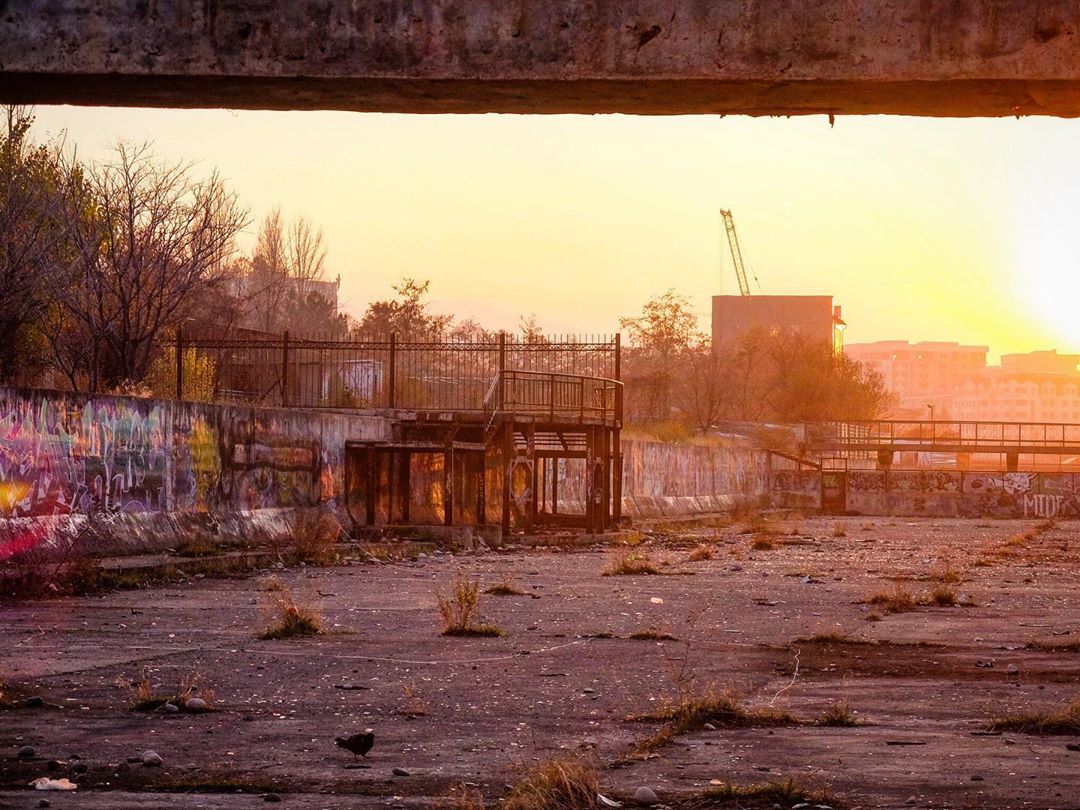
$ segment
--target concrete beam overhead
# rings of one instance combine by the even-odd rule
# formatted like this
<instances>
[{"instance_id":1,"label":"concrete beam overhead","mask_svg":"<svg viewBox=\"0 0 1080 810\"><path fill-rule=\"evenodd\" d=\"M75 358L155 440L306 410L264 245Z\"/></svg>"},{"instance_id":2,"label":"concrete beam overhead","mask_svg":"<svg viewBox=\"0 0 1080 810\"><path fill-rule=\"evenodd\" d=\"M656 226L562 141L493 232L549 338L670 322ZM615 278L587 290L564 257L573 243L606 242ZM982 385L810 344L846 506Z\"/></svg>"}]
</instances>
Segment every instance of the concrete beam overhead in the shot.
<instances>
[{"instance_id":1,"label":"concrete beam overhead","mask_svg":"<svg viewBox=\"0 0 1080 810\"><path fill-rule=\"evenodd\" d=\"M0 100L17 103L275 109L326 109L436 113L461 112L799 115L885 113L946 116L1079 115L1080 107L1080 3L1067 0L634 0L277 0L0 0Z\"/></svg>"}]
</instances>

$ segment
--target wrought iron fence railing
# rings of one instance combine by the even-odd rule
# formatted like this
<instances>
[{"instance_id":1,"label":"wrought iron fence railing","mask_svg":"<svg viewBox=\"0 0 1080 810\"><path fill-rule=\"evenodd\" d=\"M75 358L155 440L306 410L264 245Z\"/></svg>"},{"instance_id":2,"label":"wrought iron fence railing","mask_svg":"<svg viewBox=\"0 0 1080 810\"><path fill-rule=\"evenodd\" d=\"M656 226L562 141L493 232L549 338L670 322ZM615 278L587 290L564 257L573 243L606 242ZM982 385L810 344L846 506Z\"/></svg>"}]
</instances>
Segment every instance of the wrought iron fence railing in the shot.
<instances>
[{"instance_id":1,"label":"wrought iron fence railing","mask_svg":"<svg viewBox=\"0 0 1080 810\"><path fill-rule=\"evenodd\" d=\"M528 341L506 334L483 340L420 339L393 335L357 339L328 339L290 336L229 338L185 335L182 331L167 348L171 354L176 398L289 407L483 411L488 390L501 373L513 370L523 386L529 374L545 375L561 410L560 377L617 380L620 373L620 336L557 337Z\"/></svg>"}]
</instances>

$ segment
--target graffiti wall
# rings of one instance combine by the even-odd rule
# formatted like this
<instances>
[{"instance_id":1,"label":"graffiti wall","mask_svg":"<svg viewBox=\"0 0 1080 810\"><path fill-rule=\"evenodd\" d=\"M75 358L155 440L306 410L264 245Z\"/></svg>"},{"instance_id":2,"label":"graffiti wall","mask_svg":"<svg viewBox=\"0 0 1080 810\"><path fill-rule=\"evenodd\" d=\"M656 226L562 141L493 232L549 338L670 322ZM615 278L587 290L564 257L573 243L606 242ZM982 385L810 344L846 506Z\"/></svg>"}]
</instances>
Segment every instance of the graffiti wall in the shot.
<instances>
[{"instance_id":1,"label":"graffiti wall","mask_svg":"<svg viewBox=\"0 0 1080 810\"><path fill-rule=\"evenodd\" d=\"M155 513L237 512L323 503L335 508L342 495L345 440L352 439L387 439L390 434L389 423L381 418L361 415L266 409L0 388L0 518L38 518L89 514L110 516Z\"/></svg>"},{"instance_id":2,"label":"graffiti wall","mask_svg":"<svg viewBox=\"0 0 1080 810\"><path fill-rule=\"evenodd\" d=\"M869 515L985 517L1018 518L1065 518L1080 517L1080 474L1065 473L1001 472L973 472L926 470L850 470L842 475L844 513ZM775 471L771 477L771 501L775 506L792 507L800 497L805 497L817 507L821 506L821 474L816 472Z\"/></svg>"}]
</instances>

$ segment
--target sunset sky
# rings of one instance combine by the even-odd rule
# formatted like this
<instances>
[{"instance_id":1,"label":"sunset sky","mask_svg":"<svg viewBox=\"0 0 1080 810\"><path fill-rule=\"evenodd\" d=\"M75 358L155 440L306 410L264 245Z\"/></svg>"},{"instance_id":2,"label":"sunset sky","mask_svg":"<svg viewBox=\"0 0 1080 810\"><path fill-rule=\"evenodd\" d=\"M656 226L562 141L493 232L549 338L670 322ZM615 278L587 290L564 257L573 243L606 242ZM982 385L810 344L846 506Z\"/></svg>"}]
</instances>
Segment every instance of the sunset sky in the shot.
<instances>
[{"instance_id":1,"label":"sunset sky","mask_svg":"<svg viewBox=\"0 0 1080 810\"><path fill-rule=\"evenodd\" d=\"M83 158L102 158L117 139L155 141L157 154L193 160L199 172L218 167L257 219L277 204L287 216L302 214L324 228L330 276L342 275L342 308L356 315L404 275L431 280L435 309L496 327L515 328L520 314L534 313L547 331L608 332L649 298L671 287L688 296L706 324L710 295L737 290L726 244L721 265L719 208L732 208L746 259L766 294L833 294L844 309L849 343L882 339L951 340L989 345L993 354L1044 348L1080 352L1080 279L1077 244L1080 189L1080 121L1049 119L946 120L879 117L839 118L832 129L824 117L782 119L598 116L414 116L328 112L198 111L38 107L37 137L65 132Z\"/></svg>"}]
</instances>

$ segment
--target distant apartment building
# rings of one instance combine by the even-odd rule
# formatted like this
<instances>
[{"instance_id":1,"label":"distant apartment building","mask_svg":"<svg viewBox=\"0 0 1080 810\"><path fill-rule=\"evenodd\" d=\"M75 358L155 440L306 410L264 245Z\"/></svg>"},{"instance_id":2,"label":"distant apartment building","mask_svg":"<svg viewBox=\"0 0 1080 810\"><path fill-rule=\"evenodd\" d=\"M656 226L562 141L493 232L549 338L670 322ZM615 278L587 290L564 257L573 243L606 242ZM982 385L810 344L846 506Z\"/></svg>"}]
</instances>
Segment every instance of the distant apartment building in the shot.
<instances>
[{"instance_id":1,"label":"distant apartment building","mask_svg":"<svg viewBox=\"0 0 1080 810\"><path fill-rule=\"evenodd\" d=\"M957 392L967 379L985 369L988 346L962 345L956 342L938 342L878 341L869 343L847 344L843 350L847 356L872 366L881 374L886 385L896 396L895 415L911 418L927 418L930 414L929 405L934 405L934 417L939 419L956 418L954 401Z\"/></svg>"},{"instance_id":2,"label":"distant apartment building","mask_svg":"<svg viewBox=\"0 0 1080 810\"><path fill-rule=\"evenodd\" d=\"M715 347L733 342L752 330L763 330L770 335L797 334L812 340L827 342L838 348L842 347L842 337L845 324L841 318L841 307L833 305L833 298L828 296L762 295L740 296L719 295L712 298L712 340Z\"/></svg>"},{"instance_id":3,"label":"distant apartment building","mask_svg":"<svg viewBox=\"0 0 1080 810\"><path fill-rule=\"evenodd\" d=\"M1080 355L1060 354L1053 350L1002 356L1000 366L989 367L970 377L956 392L954 403L954 418L975 421L1057 422L1080 423L1080 374L1077 370Z\"/></svg>"}]
</instances>

